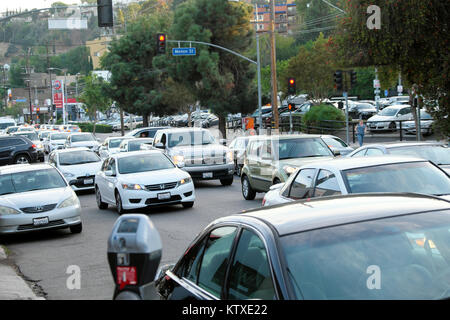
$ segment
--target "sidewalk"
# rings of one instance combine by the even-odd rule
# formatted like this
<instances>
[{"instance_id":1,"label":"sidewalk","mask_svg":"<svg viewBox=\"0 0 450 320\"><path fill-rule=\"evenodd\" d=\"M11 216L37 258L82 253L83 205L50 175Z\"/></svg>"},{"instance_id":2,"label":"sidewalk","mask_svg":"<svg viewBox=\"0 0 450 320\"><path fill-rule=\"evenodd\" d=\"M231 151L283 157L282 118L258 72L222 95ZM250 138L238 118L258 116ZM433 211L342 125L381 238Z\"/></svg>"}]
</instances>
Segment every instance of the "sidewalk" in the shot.
<instances>
[{"instance_id":1,"label":"sidewalk","mask_svg":"<svg viewBox=\"0 0 450 320\"><path fill-rule=\"evenodd\" d=\"M38 297L32 290L26 282L16 272L11 262L8 258L6 253L2 246L0 246L0 300L44 300L44 298Z\"/></svg>"}]
</instances>

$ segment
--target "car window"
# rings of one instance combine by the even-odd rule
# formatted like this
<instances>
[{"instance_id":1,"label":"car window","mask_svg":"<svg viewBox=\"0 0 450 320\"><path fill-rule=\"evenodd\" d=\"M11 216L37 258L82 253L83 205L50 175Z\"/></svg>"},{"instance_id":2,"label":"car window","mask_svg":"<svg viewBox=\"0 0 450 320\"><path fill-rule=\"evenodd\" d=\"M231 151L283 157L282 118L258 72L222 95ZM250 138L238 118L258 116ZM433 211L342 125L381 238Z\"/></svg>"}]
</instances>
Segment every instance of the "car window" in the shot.
<instances>
[{"instance_id":1,"label":"car window","mask_svg":"<svg viewBox=\"0 0 450 320\"><path fill-rule=\"evenodd\" d=\"M0 176L0 195L11 193L18 193L39 190L59 188L63 188L67 186L65 181L55 168L47 169L19 172Z\"/></svg>"},{"instance_id":2,"label":"car window","mask_svg":"<svg viewBox=\"0 0 450 320\"><path fill-rule=\"evenodd\" d=\"M225 276L232 247L237 231L237 227L221 227L212 231L208 237L202 261L198 279L198 285L205 290L217 297L220 297L223 284L224 284Z\"/></svg>"},{"instance_id":3,"label":"car window","mask_svg":"<svg viewBox=\"0 0 450 320\"><path fill-rule=\"evenodd\" d=\"M333 173L327 170L320 170L315 183L314 197L319 197L326 196L337 195L341 194L340 188L336 177Z\"/></svg>"},{"instance_id":4,"label":"car window","mask_svg":"<svg viewBox=\"0 0 450 320\"><path fill-rule=\"evenodd\" d=\"M108 161L107 169L108 171L112 171L113 175L117 174L116 173L115 163L115 159L111 158L109 162Z\"/></svg>"},{"instance_id":5,"label":"car window","mask_svg":"<svg viewBox=\"0 0 450 320\"><path fill-rule=\"evenodd\" d=\"M382 155L384 154L382 150L375 148L368 148L366 154L364 155L369 156L375 156Z\"/></svg>"},{"instance_id":6,"label":"car window","mask_svg":"<svg viewBox=\"0 0 450 320\"><path fill-rule=\"evenodd\" d=\"M176 275L181 278L185 278L197 284L199 269L200 271L200 264L201 260L205 247L206 242L209 237L204 237L203 239L187 250L180 264L175 272Z\"/></svg>"},{"instance_id":7,"label":"car window","mask_svg":"<svg viewBox=\"0 0 450 320\"><path fill-rule=\"evenodd\" d=\"M268 257L263 241L253 232L244 229L239 239L235 255L231 265L228 289L228 300L260 299L269 300L275 299L275 290L273 284Z\"/></svg>"},{"instance_id":8,"label":"car window","mask_svg":"<svg viewBox=\"0 0 450 320\"><path fill-rule=\"evenodd\" d=\"M0 148L6 147L10 146L10 139L1 139L0 142Z\"/></svg>"},{"instance_id":9,"label":"car window","mask_svg":"<svg viewBox=\"0 0 450 320\"><path fill-rule=\"evenodd\" d=\"M351 157L361 157L365 156L367 149L363 149L353 154Z\"/></svg>"},{"instance_id":10,"label":"car window","mask_svg":"<svg viewBox=\"0 0 450 320\"><path fill-rule=\"evenodd\" d=\"M304 169L300 170L297 176L292 183L292 185L289 193L289 197L293 199L302 199L306 197L311 196L311 188L313 183L313 179L315 171L315 169Z\"/></svg>"}]
</instances>

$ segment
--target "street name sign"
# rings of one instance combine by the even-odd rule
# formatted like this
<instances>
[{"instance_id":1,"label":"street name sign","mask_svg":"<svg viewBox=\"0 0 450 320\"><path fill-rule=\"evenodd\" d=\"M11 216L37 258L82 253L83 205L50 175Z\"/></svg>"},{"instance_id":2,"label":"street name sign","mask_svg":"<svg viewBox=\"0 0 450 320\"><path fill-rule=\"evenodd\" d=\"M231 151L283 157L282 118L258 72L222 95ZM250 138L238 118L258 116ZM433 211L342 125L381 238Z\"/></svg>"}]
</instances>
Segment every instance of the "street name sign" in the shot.
<instances>
[{"instance_id":1,"label":"street name sign","mask_svg":"<svg viewBox=\"0 0 450 320\"><path fill-rule=\"evenodd\" d=\"M190 47L186 48L172 48L172 55L175 56L191 56L196 55L196 48L194 47Z\"/></svg>"}]
</instances>

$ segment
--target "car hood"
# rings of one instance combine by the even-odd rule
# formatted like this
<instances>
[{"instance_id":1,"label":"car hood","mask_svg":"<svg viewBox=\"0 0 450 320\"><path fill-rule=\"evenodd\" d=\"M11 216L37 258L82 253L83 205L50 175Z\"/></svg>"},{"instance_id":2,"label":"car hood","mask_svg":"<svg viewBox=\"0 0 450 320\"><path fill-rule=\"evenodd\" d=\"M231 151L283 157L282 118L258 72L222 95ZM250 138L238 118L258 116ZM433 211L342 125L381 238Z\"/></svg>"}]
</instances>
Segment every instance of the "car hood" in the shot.
<instances>
[{"instance_id":1,"label":"car hood","mask_svg":"<svg viewBox=\"0 0 450 320\"><path fill-rule=\"evenodd\" d=\"M393 116L387 116L375 115L371 117L366 121L383 121L394 120L397 118Z\"/></svg>"},{"instance_id":2,"label":"car hood","mask_svg":"<svg viewBox=\"0 0 450 320\"><path fill-rule=\"evenodd\" d=\"M61 165L59 166L59 170L64 173L70 173L77 177L82 176L89 176L94 175L99 171L100 171L102 165L102 161L98 161L98 162L89 163L74 165L64 165L66 166Z\"/></svg>"},{"instance_id":3,"label":"car hood","mask_svg":"<svg viewBox=\"0 0 450 320\"><path fill-rule=\"evenodd\" d=\"M95 141L83 141L81 142L72 142L71 145L73 147L82 147L87 146L85 147L90 147L94 146L94 147L99 145L99 143Z\"/></svg>"},{"instance_id":4,"label":"car hood","mask_svg":"<svg viewBox=\"0 0 450 320\"><path fill-rule=\"evenodd\" d=\"M201 157L204 155L211 156L216 155L220 155L224 154L229 151L228 147L217 144L213 144L209 145L197 145L191 146L175 147L170 151L171 155L183 155L187 159L194 157Z\"/></svg>"},{"instance_id":5,"label":"car hood","mask_svg":"<svg viewBox=\"0 0 450 320\"><path fill-rule=\"evenodd\" d=\"M297 158L281 160L278 161L279 166L282 167L286 165L298 168L306 164L314 162L323 161L334 159L334 157L330 156L323 156L319 157L315 157L301 158Z\"/></svg>"},{"instance_id":6,"label":"car hood","mask_svg":"<svg viewBox=\"0 0 450 320\"><path fill-rule=\"evenodd\" d=\"M442 198L448 201L450 201L450 195L443 195L445 196L440 196L440 198Z\"/></svg>"},{"instance_id":7,"label":"car hood","mask_svg":"<svg viewBox=\"0 0 450 320\"><path fill-rule=\"evenodd\" d=\"M72 187L65 187L62 188L38 190L0 196L0 204L5 206L12 207L18 209L22 208L31 207L42 206L50 204L60 203L69 197L73 194Z\"/></svg>"},{"instance_id":8,"label":"car hood","mask_svg":"<svg viewBox=\"0 0 450 320\"><path fill-rule=\"evenodd\" d=\"M119 179L121 183L126 183L146 185L153 184L174 182L191 177L187 172L178 168L173 168L171 169L160 170L154 171L144 172L129 174L122 174Z\"/></svg>"}]
</instances>

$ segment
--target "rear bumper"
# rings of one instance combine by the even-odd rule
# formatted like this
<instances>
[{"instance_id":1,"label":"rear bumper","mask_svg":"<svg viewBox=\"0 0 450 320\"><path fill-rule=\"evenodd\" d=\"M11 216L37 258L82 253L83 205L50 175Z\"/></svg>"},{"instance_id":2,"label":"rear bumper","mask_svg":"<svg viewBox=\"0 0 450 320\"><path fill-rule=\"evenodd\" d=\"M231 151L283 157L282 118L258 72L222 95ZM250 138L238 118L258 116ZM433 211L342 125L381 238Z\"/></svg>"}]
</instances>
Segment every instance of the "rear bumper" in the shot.
<instances>
[{"instance_id":1,"label":"rear bumper","mask_svg":"<svg viewBox=\"0 0 450 320\"><path fill-rule=\"evenodd\" d=\"M234 175L235 167L234 162L227 164L216 165L200 166L190 166L184 167L185 172L186 171L191 175L192 179L199 180L214 180L227 178Z\"/></svg>"}]
</instances>

